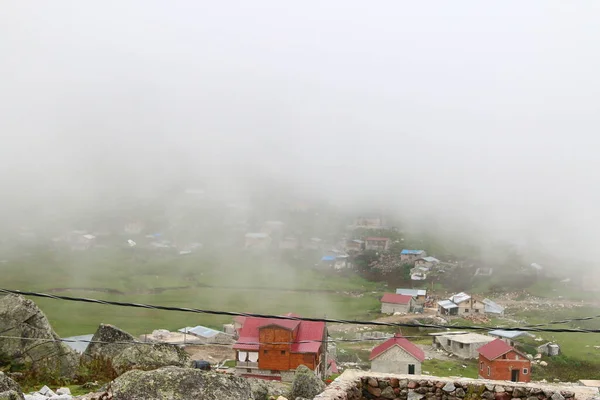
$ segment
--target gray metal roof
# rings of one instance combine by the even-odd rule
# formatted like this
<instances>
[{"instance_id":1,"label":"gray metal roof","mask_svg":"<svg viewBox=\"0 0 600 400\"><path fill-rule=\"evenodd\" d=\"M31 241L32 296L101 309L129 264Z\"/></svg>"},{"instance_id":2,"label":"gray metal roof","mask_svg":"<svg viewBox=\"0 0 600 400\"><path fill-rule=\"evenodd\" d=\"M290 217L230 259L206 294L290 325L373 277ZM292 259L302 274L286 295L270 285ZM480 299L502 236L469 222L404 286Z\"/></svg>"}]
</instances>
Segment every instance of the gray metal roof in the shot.
<instances>
[{"instance_id":1,"label":"gray metal roof","mask_svg":"<svg viewBox=\"0 0 600 400\"><path fill-rule=\"evenodd\" d=\"M187 327L177 330L180 332L185 333L189 333L193 334L197 336L208 338L213 337L222 332L207 327L201 326L196 326L194 327Z\"/></svg>"},{"instance_id":2,"label":"gray metal roof","mask_svg":"<svg viewBox=\"0 0 600 400\"><path fill-rule=\"evenodd\" d=\"M525 331L516 331L498 330L494 330L489 332L490 335L495 336L511 339L512 339L523 336L532 337L535 336Z\"/></svg>"},{"instance_id":3,"label":"gray metal roof","mask_svg":"<svg viewBox=\"0 0 600 400\"><path fill-rule=\"evenodd\" d=\"M64 343L71 348L79 353L83 353L87 348L89 344L87 341L91 341L94 335L92 334L87 335L83 335L75 336L64 338L62 338L66 340Z\"/></svg>"},{"instance_id":4,"label":"gray metal roof","mask_svg":"<svg viewBox=\"0 0 600 400\"><path fill-rule=\"evenodd\" d=\"M396 290L396 294L406 295L415 296L426 296L427 290L425 289L405 289L399 288L397 289Z\"/></svg>"},{"instance_id":5,"label":"gray metal roof","mask_svg":"<svg viewBox=\"0 0 600 400\"><path fill-rule=\"evenodd\" d=\"M471 296L463 292L461 292L452 296L448 299L454 303L458 304L465 301L469 300L471 297Z\"/></svg>"},{"instance_id":6,"label":"gray metal roof","mask_svg":"<svg viewBox=\"0 0 600 400\"><path fill-rule=\"evenodd\" d=\"M504 311L504 307L503 307L489 299L485 298L482 302L484 303L485 307L485 313L502 314Z\"/></svg>"},{"instance_id":7,"label":"gray metal roof","mask_svg":"<svg viewBox=\"0 0 600 400\"><path fill-rule=\"evenodd\" d=\"M449 300L441 300L443 301L438 301L437 304L443 308L446 309L458 308L458 305L457 305Z\"/></svg>"}]
</instances>

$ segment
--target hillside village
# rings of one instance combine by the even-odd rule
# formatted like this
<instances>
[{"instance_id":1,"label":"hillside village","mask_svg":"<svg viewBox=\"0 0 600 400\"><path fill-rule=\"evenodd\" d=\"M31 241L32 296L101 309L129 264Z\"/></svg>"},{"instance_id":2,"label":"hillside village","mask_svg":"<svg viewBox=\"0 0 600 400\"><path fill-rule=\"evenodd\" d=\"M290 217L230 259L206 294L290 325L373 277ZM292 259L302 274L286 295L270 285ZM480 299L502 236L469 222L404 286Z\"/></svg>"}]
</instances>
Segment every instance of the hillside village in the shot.
<instances>
[{"instance_id":1,"label":"hillside village","mask_svg":"<svg viewBox=\"0 0 600 400\"><path fill-rule=\"evenodd\" d=\"M378 306L360 314L376 322L408 324L414 326L377 328L298 320L304 316L315 316L319 311L311 306L306 308L312 315L301 314L293 303L280 315L290 319L264 318L238 316L221 324L201 325L188 316L186 325L174 326L155 320L144 325L152 328L132 339L142 343L179 346L196 365L240 377L287 383L293 383L296 369L306 366L323 381L330 382L347 369L410 375L462 376L474 378L519 382L542 381L568 381L582 385L596 385L597 373L579 368L576 380L560 366L571 357L572 344L555 335L532 333L513 329L524 325L531 310L545 310L545 322L552 319L552 310L568 311L593 306L591 302L547 302L528 293L524 283L544 281L577 290L585 288L508 250L511 261L487 262L473 254L451 254L389 224L380 216L345 218L335 217L337 229L331 229L332 224L314 225L311 232L309 222L324 222L308 204L290 203L286 219L255 220L247 207L227 206L226 223L217 235L208 236L205 228L196 230L174 225L165 230L139 220L122 223L122 228L73 230L51 237L38 234L28 228L21 228L19 248L31 251L40 246L56 254L70 254L72 258L94 257L119 250L133 263L146 263L153 259L194 260L216 250L226 251L238 258L265 264L283 262L293 265L294 271L306 271L328 282L358 279L374 284L369 291L354 290L340 293L345 298L373 298ZM98 332L81 332L63 339L76 354L85 354ZM116 288L72 287L66 286L51 289L58 292L102 291L117 296L126 294ZM209 282L197 279L171 290L201 290L211 287ZM19 253L5 251L4 266L18 265ZM191 195L200 205L205 194L201 191L186 191L184 198ZM473 332L468 329L471 325L507 328ZM246 313L265 313L264 308L245 308ZM600 346L587 344L594 354ZM166 289L150 289L149 293L160 293ZM278 274L276 269L265 272ZM4 240L5 250L10 240Z\"/></svg>"}]
</instances>

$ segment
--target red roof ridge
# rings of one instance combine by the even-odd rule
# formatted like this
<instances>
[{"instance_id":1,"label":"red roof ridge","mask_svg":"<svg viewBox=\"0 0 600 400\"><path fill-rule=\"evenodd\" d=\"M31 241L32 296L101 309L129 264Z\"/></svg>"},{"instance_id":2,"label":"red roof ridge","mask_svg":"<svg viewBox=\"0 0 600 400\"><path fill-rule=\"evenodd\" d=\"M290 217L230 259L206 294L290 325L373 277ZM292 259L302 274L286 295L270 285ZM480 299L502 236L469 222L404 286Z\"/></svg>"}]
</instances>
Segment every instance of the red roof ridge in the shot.
<instances>
[{"instance_id":1,"label":"red roof ridge","mask_svg":"<svg viewBox=\"0 0 600 400\"><path fill-rule=\"evenodd\" d=\"M520 355L526 358L524 354L513 347L509 345L501 339L497 338L483 346L478 349L479 354L483 356L487 359L491 361L511 351L514 351Z\"/></svg>"},{"instance_id":2,"label":"red roof ridge","mask_svg":"<svg viewBox=\"0 0 600 400\"><path fill-rule=\"evenodd\" d=\"M371 352L369 359L370 361L377 357L386 351L394 346L397 346L404 350L421 362L424 361L425 357L424 351L404 337L398 334L383 343L375 347Z\"/></svg>"},{"instance_id":3,"label":"red roof ridge","mask_svg":"<svg viewBox=\"0 0 600 400\"><path fill-rule=\"evenodd\" d=\"M409 295L404 295L392 293L384 293L383 297L381 298L381 302L383 303L404 304L409 304L413 296Z\"/></svg>"}]
</instances>

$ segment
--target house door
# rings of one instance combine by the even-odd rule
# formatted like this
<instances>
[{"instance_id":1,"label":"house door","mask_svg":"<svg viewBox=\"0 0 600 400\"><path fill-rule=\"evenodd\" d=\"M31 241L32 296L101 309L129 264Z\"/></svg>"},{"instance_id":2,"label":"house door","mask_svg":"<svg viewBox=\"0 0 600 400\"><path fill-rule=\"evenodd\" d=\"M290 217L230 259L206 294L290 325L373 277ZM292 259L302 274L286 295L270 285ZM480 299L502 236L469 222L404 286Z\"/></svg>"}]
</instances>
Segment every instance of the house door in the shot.
<instances>
[{"instance_id":1,"label":"house door","mask_svg":"<svg viewBox=\"0 0 600 400\"><path fill-rule=\"evenodd\" d=\"M515 369L511 370L511 381L516 382L520 381L519 380L519 371L518 369Z\"/></svg>"},{"instance_id":2,"label":"house door","mask_svg":"<svg viewBox=\"0 0 600 400\"><path fill-rule=\"evenodd\" d=\"M408 374L414 375L415 373L415 365L413 364L409 364L408 367Z\"/></svg>"}]
</instances>

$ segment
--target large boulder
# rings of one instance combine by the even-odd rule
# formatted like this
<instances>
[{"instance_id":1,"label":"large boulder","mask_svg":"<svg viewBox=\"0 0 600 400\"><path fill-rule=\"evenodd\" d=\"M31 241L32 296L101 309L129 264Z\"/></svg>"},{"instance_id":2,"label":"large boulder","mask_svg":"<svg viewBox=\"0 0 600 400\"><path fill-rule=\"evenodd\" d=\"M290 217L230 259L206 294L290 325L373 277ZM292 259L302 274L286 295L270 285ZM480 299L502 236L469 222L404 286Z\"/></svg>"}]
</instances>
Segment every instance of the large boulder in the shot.
<instances>
[{"instance_id":1,"label":"large boulder","mask_svg":"<svg viewBox=\"0 0 600 400\"><path fill-rule=\"evenodd\" d=\"M140 343L131 345L124 350L112 359L112 365L116 373L120 375L127 371L134 369L151 370L168 366L189 367L190 363L189 355L184 350L177 346L168 344L148 344Z\"/></svg>"},{"instance_id":2,"label":"large boulder","mask_svg":"<svg viewBox=\"0 0 600 400\"><path fill-rule=\"evenodd\" d=\"M268 400L269 394L269 386L265 380L252 378L248 378L247 381L249 382L253 396L254 400Z\"/></svg>"},{"instance_id":3,"label":"large boulder","mask_svg":"<svg viewBox=\"0 0 600 400\"><path fill-rule=\"evenodd\" d=\"M16 382L4 374L5 373L0 372L0 400L8 399L12 400L14 398L15 400L19 399L20 400L24 400L24 396L21 389L20 385Z\"/></svg>"},{"instance_id":4,"label":"large boulder","mask_svg":"<svg viewBox=\"0 0 600 400\"><path fill-rule=\"evenodd\" d=\"M77 353L65 344L61 342L59 337L53 330L47 318L34 302L19 295L10 294L0 298L0 327L2 327L2 336L15 337L21 339L0 338L0 360L9 360L11 364L27 365L31 369L65 377L74 377L79 364L79 357Z\"/></svg>"},{"instance_id":5,"label":"large boulder","mask_svg":"<svg viewBox=\"0 0 600 400\"><path fill-rule=\"evenodd\" d=\"M207 372L189 368L167 367L151 371L132 370L122 375L110 384L114 400L186 400L191 399L214 400L242 400L252 399L252 393L249 383L243 378L234 375L211 372Z\"/></svg>"},{"instance_id":6,"label":"large boulder","mask_svg":"<svg viewBox=\"0 0 600 400\"><path fill-rule=\"evenodd\" d=\"M307 367L301 364L296 370L292 386L290 399L295 399L299 397L311 399L324 390L325 386L324 382L320 379Z\"/></svg>"},{"instance_id":7,"label":"large boulder","mask_svg":"<svg viewBox=\"0 0 600 400\"><path fill-rule=\"evenodd\" d=\"M112 359L126 349L135 341L132 335L110 324L100 324L92 339L92 343L89 344L84 353L84 359L95 358L99 358L97 357Z\"/></svg>"}]
</instances>

